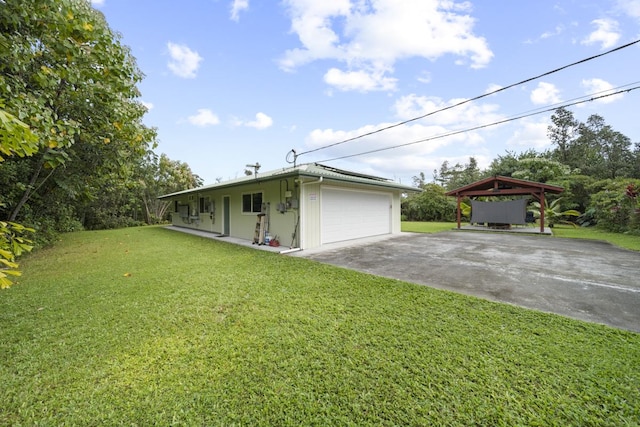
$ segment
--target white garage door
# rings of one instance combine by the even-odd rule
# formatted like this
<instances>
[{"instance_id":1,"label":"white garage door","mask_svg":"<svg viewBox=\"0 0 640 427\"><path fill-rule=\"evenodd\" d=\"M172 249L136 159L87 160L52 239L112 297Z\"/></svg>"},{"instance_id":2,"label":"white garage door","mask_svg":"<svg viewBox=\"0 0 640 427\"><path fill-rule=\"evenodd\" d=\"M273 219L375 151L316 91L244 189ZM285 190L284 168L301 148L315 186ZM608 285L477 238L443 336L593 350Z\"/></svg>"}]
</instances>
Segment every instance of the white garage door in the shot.
<instances>
[{"instance_id":1,"label":"white garage door","mask_svg":"<svg viewBox=\"0 0 640 427\"><path fill-rule=\"evenodd\" d=\"M391 195L384 193L353 191L324 188L321 194L321 240L323 244L371 236L391 233Z\"/></svg>"}]
</instances>

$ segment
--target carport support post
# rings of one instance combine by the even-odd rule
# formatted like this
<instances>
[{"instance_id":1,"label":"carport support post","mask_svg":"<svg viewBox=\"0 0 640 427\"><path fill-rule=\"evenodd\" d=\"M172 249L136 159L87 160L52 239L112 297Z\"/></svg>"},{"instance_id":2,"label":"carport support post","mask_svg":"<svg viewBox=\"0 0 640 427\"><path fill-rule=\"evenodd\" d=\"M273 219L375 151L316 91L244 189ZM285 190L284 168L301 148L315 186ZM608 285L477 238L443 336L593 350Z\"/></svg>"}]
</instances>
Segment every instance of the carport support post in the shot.
<instances>
[{"instance_id":1,"label":"carport support post","mask_svg":"<svg viewBox=\"0 0 640 427\"><path fill-rule=\"evenodd\" d=\"M457 228L460 229L461 227L461 197L458 193L457 198Z\"/></svg>"},{"instance_id":2,"label":"carport support post","mask_svg":"<svg viewBox=\"0 0 640 427\"><path fill-rule=\"evenodd\" d=\"M542 190L539 197L540 197L540 233L544 233L545 212L545 195L544 190Z\"/></svg>"}]
</instances>

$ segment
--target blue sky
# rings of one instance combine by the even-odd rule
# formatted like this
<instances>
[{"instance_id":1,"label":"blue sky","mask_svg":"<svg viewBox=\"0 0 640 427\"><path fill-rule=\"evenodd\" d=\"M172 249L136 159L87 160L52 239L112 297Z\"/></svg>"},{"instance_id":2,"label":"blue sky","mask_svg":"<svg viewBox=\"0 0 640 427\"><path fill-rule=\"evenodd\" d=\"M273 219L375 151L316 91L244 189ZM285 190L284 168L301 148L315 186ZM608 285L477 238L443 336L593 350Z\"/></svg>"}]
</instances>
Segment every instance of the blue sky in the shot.
<instances>
[{"instance_id":1,"label":"blue sky","mask_svg":"<svg viewBox=\"0 0 640 427\"><path fill-rule=\"evenodd\" d=\"M149 108L145 123L158 129L159 140L158 153L165 153L172 159L185 162L208 184L244 176L246 165L260 162L263 172L288 166L287 153L293 149L299 154L298 163L318 162L411 184L411 178L423 171L429 180L444 161L464 164L473 155L483 169L501 153L550 148L546 134L551 112L500 125L364 155L353 155L403 144L499 121L522 113L628 85L637 86L640 79L640 44L455 108L383 132L325 149L319 148L440 109L640 39L640 0L524 0L520 1L386 0L183 0L91 0L95 8L103 12L112 29L120 33L146 77L140 85L141 99ZM640 89L569 108L583 123L590 114L600 114L611 127L640 143Z\"/></svg>"}]
</instances>

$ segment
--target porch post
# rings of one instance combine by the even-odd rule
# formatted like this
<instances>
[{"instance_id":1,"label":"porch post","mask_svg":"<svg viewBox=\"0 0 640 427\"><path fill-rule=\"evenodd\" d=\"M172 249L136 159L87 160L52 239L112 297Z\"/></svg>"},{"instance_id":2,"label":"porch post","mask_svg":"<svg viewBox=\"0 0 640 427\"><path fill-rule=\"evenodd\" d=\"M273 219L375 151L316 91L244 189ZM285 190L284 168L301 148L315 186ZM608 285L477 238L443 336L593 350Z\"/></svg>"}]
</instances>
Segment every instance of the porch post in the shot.
<instances>
[{"instance_id":1,"label":"porch post","mask_svg":"<svg viewBox=\"0 0 640 427\"><path fill-rule=\"evenodd\" d=\"M459 194L457 196L457 228L460 229L461 227L461 198Z\"/></svg>"},{"instance_id":2,"label":"porch post","mask_svg":"<svg viewBox=\"0 0 640 427\"><path fill-rule=\"evenodd\" d=\"M541 190L540 197L540 232L544 234L545 213L545 195L544 190Z\"/></svg>"}]
</instances>

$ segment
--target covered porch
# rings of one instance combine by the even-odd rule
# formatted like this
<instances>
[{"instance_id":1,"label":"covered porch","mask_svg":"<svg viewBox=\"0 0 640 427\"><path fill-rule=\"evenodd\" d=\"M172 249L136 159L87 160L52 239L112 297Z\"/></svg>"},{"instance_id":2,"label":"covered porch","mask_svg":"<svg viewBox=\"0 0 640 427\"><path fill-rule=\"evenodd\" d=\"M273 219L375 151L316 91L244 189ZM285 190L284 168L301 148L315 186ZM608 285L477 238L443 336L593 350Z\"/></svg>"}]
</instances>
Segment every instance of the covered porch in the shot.
<instances>
[{"instance_id":1,"label":"covered porch","mask_svg":"<svg viewBox=\"0 0 640 427\"><path fill-rule=\"evenodd\" d=\"M545 219L546 193L559 194L565 190L561 187L555 186L537 182L517 179L503 176L493 176L447 192L446 196L455 196L457 200L457 228L462 230L461 219L461 207L462 199L466 198L514 196L529 196L538 201L540 205L539 227L536 231L537 234L551 234L551 230L545 226ZM526 232L533 232L532 227L527 227L523 217L522 221L513 219L514 215L503 211L508 208L505 203L505 209L492 209L481 217L488 223L499 223L525 225L521 228L490 228L473 224L473 215L469 226L464 226L464 229L483 231L489 230L493 231Z\"/></svg>"}]
</instances>

